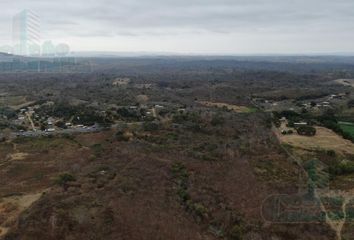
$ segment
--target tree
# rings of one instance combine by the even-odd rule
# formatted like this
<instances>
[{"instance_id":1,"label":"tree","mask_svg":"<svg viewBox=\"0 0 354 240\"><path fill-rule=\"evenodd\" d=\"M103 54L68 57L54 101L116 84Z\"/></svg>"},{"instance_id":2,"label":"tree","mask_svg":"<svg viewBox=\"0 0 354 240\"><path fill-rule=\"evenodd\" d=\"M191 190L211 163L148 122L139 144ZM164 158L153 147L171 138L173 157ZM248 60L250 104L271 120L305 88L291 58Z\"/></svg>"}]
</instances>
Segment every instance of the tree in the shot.
<instances>
[{"instance_id":1,"label":"tree","mask_svg":"<svg viewBox=\"0 0 354 240\"><path fill-rule=\"evenodd\" d=\"M298 128L297 131L299 135L308 136L315 136L316 134L316 129L314 127L310 126L302 126Z\"/></svg>"},{"instance_id":2,"label":"tree","mask_svg":"<svg viewBox=\"0 0 354 240\"><path fill-rule=\"evenodd\" d=\"M56 181L56 182L59 186L63 187L64 190L67 190L68 186L69 181L70 182L72 182L76 181L76 178L72 175L68 173L66 173L59 175L59 176Z\"/></svg>"},{"instance_id":3,"label":"tree","mask_svg":"<svg viewBox=\"0 0 354 240\"><path fill-rule=\"evenodd\" d=\"M354 99L350 100L349 99L347 106L348 104L348 108L354 108Z\"/></svg>"},{"instance_id":4,"label":"tree","mask_svg":"<svg viewBox=\"0 0 354 240\"><path fill-rule=\"evenodd\" d=\"M55 123L55 127L56 126L60 128L65 129L67 128L64 122L63 121L59 121Z\"/></svg>"},{"instance_id":5,"label":"tree","mask_svg":"<svg viewBox=\"0 0 354 240\"><path fill-rule=\"evenodd\" d=\"M143 127L144 131L146 131L150 132L159 130L159 124L156 122L144 122Z\"/></svg>"}]
</instances>

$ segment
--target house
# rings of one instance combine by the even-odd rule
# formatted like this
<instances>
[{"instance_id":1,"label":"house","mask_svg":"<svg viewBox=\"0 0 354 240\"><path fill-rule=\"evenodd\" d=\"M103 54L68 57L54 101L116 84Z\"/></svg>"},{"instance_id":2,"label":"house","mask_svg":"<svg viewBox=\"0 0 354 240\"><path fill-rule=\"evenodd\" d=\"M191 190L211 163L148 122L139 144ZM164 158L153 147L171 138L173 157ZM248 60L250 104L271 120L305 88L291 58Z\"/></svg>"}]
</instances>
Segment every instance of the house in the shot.
<instances>
[{"instance_id":1,"label":"house","mask_svg":"<svg viewBox=\"0 0 354 240\"><path fill-rule=\"evenodd\" d=\"M306 126L309 124L305 122L296 122L298 123L294 123L295 128L296 127Z\"/></svg>"},{"instance_id":2,"label":"house","mask_svg":"<svg viewBox=\"0 0 354 240\"><path fill-rule=\"evenodd\" d=\"M323 107L330 107L330 103L328 102L323 102Z\"/></svg>"},{"instance_id":3,"label":"house","mask_svg":"<svg viewBox=\"0 0 354 240\"><path fill-rule=\"evenodd\" d=\"M122 86L127 85L129 84L131 80L128 78L118 78L114 80L112 84L114 86Z\"/></svg>"},{"instance_id":4,"label":"house","mask_svg":"<svg viewBox=\"0 0 354 240\"><path fill-rule=\"evenodd\" d=\"M54 119L55 118L49 117L47 121L48 126L49 125L53 125Z\"/></svg>"},{"instance_id":5,"label":"house","mask_svg":"<svg viewBox=\"0 0 354 240\"><path fill-rule=\"evenodd\" d=\"M347 95L345 93L341 93L337 95L333 94L330 96L330 99L342 99Z\"/></svg>"},{"instance_id":6,"label":"house","mask_svg":"<svg viewBox=\"0 0 354 240\"><path fill-rule=\"evenodd\" d=\"M178 109L178 112L181 113L185 113L186 111L186 109L185 108L182 108Z\"/></svg>"}]
</instances>

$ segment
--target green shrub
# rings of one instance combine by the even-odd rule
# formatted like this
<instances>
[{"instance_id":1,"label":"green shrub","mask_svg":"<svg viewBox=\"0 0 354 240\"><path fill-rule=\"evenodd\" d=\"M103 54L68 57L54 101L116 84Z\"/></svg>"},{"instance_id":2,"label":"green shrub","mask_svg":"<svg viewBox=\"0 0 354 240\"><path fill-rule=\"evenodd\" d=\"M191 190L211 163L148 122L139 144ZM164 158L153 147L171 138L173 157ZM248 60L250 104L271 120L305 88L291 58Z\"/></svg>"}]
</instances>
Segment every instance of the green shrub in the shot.
<instances>
[{"instance_id":1,"label":"green shrub","mask_svg":"<svg viewBox=\"0 0 354 240\"><path fill-rule=\"evenodd\" d=\"M333 150L328 150L327 153L327 155L331 157L335 157L336 156L336 152Z\"/></svg>"},{"instance_id":2,"label":"green shrub","mask_svg":"<svg viewBox=\"0 0 354 240\"><path fill-rule=\"evenodd\" d=\"M302 126L298 128L297 131L299 135L310 136L315 136L316 134L316 129L314 127L308 126Z\"/></svg>"},{"instance_id":3,"label":"green shrub","mask_svg":"<svg viewBox=\"0 0 354 240\"><path fill-rule=\"evenodd\" d=\"M223 125L225 122L225 121L224 117L218 115L214 115L211 121L211 125L215 126L219 125Z\"/></svg>"},{"instance_id":4,"label":"green shrub","mask_svg":"<svg viewBox=\"0 0 354 240\"><path fill-rule=\"evenodd\" d=\"M199 217L203 218L207 213L208 212L204 205L200 203L194 203L192 209L193 212Z\"/></svg>"},{"instance_id":5,"label":"green shrub","mask_svg":"<svg viewBox=\"0 0 354 240\"><path fill-rule=\"evenodd\" d=\"M188 180L189 176L188 172L186 168L183 164L179 163L177 163L172 166L172 174L175 179L177 182L178 186L177 195L178 195L180 200L182 203L186 203L189 199L190 201L190 196L187 191L188 189Z\"/></svg>"},{"instance_id":6,"label":"green shrub","mask_svg":"<svg viewBox=\"0 0 354 240\"><path fill-rule=\"evenodd\" d=\"M95 156L97 157L101 156L102 153L104 149L102 145L103 144L95 144L91 146L91 148Z\"/></svg>"},{"instance_id":7,"label":"green shrub","mask_svg":"<svg viewBox=\"0 0 354 240\"><path fill-rule=\"evenodd\" d=\"M155 122L144 122L143 127L144 131L146 131L150 132L159 130L159 124Z\"/></svg>"},{"instance_id":8,"label":"green shrub","mask_svg":"<svg viewBox=\"0 0 354 240\"><path fill-rule=\"evenodd\" d=\"M129 141L130 139L130 138L127 134L126 135L124 131L117 131L117 134L116 132L115 136L118 141Z\"/></svg>"},{"instance_id":9,"label":"green shrub","mask_svg":"<svg viewBox=\"0 0 354 240\"><path fill-rule=\"evenodd\" d=\"M347 104L348 106L348 108L354 108L354 99L350 99L352 100L349 100Z\"/></svg>"},{"instance_id":10,"label":"green shrub","mask_svg":"<svg viewBox=\"0 0 354 240\"><path fill-rule=\"evenodd\" d=\"M346 175L353 174L354 172L354 163L352 162L342 162L340 163L330 167L330 173L334 175Z\"/></svg>"},{"instance_id":11,"label":"green shrub","mask_svg":"<svg viewBox=\"0 0 354 240\"><path fill-rule=\"evenodd\" d=\"M72 175L68 173L66 173L59 175L59 176L56 181L56 185L57 184L60 186L64 187L68 184L67 183L76 181L76 178Z\"/></svg>"},{"instance_id":12,"label":"green shrub","mask_svg":"<svg viewBox=\"0 0 354 240\"><path fill-rule=\"evenodd\" d=\"M230 231L229 236L230 234L230 239L235 240L241 240L243 236L243 228L239 225L235 225Z\"/></svg>"}]
</instances>

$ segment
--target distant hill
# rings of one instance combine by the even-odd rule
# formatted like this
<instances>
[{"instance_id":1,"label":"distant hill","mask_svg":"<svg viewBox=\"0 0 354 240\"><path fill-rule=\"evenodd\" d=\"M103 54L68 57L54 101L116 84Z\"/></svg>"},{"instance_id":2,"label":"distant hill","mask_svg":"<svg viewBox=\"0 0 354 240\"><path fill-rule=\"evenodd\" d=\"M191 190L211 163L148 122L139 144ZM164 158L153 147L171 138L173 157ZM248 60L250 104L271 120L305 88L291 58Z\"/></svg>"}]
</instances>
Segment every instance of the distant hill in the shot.
<instances>
[{"instance_id":1,"label":"distant hill","mask_svg":"<svg viewBox=\"0 0 354 240\"><path fill-rule=\"evenodd\" d=\"M4 53L5 52L0 52L0 57L5 57L14 56L12 54Z\"/></svg>"}]
</instances>

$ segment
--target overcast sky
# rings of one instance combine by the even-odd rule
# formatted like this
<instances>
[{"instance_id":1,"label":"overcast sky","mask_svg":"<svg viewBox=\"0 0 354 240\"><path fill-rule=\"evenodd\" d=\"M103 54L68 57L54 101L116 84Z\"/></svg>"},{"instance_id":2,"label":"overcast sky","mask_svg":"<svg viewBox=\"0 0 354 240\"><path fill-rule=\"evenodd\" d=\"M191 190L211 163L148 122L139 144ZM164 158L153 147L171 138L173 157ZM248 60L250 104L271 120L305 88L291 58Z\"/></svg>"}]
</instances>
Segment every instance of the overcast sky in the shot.
<instances>
[{"instance_id":1,"label":"overcast sky","mask_svg":"<svg viewBox=\"0 0 354 240\"><path fill-rule=\"evenodd\" d=\"M74 51L91 51L164 52L222 54L273 53L313 53L354 52L354 0L61 0L57 1L43 0L1 0L0 29L0 44L11 43L11 24L13 15L24 9L29 9L37 13L41 19L41 34L43 40L51 39L54 43L64 42L68 43Z\"/></svg>"}]
</instances>

